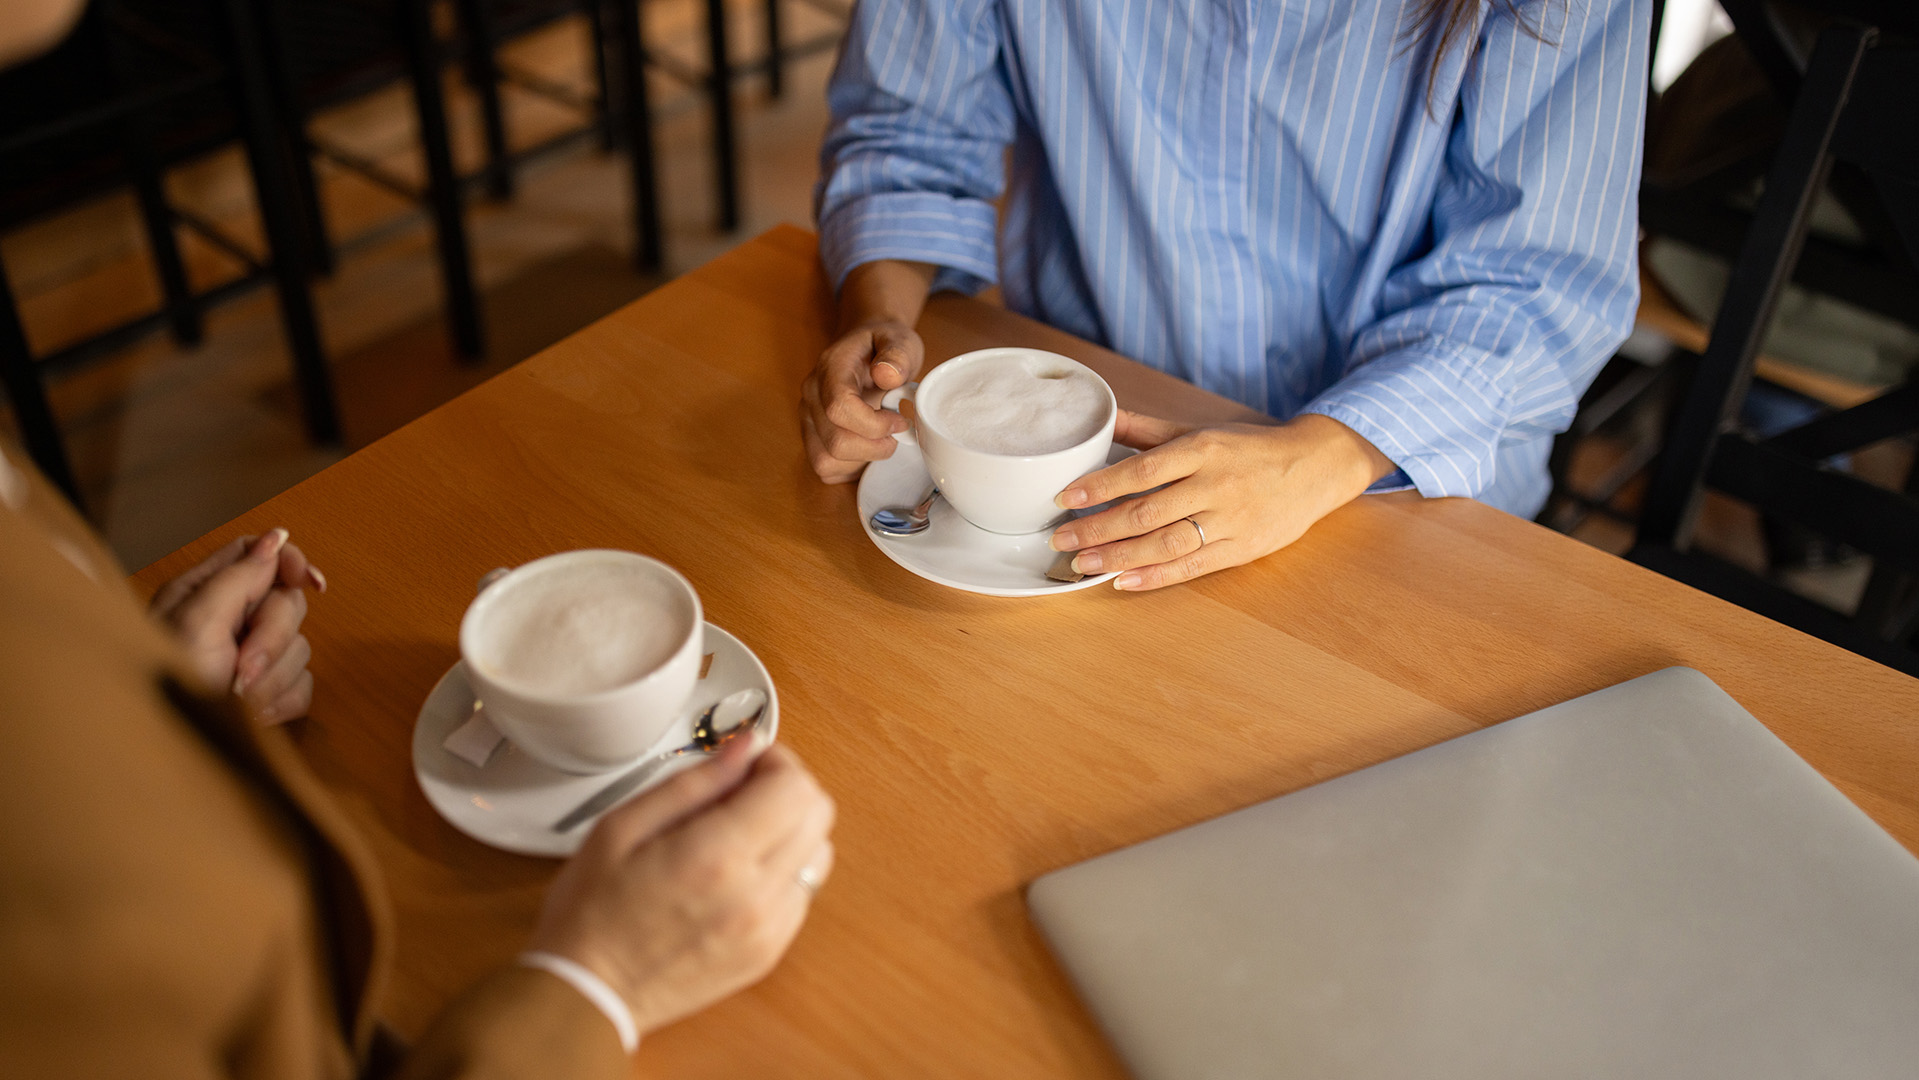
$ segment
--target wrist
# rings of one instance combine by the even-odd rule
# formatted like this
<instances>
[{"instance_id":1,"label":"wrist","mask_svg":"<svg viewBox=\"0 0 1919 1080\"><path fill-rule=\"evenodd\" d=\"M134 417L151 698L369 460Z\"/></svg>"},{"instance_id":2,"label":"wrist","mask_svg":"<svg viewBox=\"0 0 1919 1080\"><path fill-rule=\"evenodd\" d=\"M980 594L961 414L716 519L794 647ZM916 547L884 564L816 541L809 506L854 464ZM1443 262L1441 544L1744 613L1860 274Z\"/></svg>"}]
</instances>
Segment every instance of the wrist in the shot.
<instances>
[{"instance_id":1,"label":"wrist","mask_svg":"<svg viewBox=\"0 0 1919 1080\"><path fill-rule=\"evenodd\" d=\"M610 1021L625 1052L630 1055L638 1049L641 1031L630 1002L607 981L591 969L567 956L533 948L520 954L515 961L521 966L544 971L560 979L577 991Z\"/></svg>"},{"instance_id":2,"label":"wrist","mask_svg":"<svg viewBox=\"0 0 1919 1080\"><path fill-rule=\"evenodd\" d=\"M1393 473L1398 467L1368 440L1346 424L1322 414L1302 413L1283 425L1307 441L1310 453L1324 462L1347 501L1359 495L1377 481Z\"/></svg>"},{"instance_id":3,"label":"wrist","mask_svg":"<svg viewBox=\"0 0 1919 1080\"><path fill-rule=\"evenodd\" d=\"M932 265L895 260L881 260L856 266L845 279L840 292L839 319L841 335L858 330L885 326L912 331L926 302L937 268Z\"/></svg>"},{"instance_id":4,"label":"wrist","mask_svg":"<svg viewBox=\"0 0 1919 1080\"><path fill-rule=\"evenodd\" d=\"M894 314L881 313L868 316L844 323L840 330L842 336L857 332L884 333L914 333L914 327L912 323Z\"/></svg>"}]
</instances>

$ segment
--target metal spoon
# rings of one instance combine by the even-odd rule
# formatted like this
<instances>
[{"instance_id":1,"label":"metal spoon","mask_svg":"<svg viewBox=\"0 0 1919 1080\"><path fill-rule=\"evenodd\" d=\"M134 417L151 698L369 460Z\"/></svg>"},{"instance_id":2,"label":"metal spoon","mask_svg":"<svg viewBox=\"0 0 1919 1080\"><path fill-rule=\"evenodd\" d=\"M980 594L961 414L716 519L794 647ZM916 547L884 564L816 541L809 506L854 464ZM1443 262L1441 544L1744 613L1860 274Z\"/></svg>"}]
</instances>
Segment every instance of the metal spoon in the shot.
<instances>
[{"instance_id":1,"label":"metal spoon","mask_svg":"<svg viewBox=\"0 0 1919 1080\"><path fill-rule=\"evenodd\" d=\"M557 821L551 828L556 833L565 833L616 804L642 785L668 763L690 754L711 755L735 738L756 731L765 713L767 698L765 691L751 687L727 696L705 710L695 723L692 742L650 758L620 776ZM714 723L717 712L727 724L723 729Z\"/></svg>"},{"instance_id":2,"label":"metal spoon","mask_svg":"<svg viewBox=\"0 0 1919 1080\"><path fill-rule=\"evenodd\" d=\"M929 526L931 509L939 496L938 485L930 485L914 507L892 506L882 508L874 512L868 520L873 531L885 536L896 537L912 536L924 531Z\"/></svg>"}]
</instances>

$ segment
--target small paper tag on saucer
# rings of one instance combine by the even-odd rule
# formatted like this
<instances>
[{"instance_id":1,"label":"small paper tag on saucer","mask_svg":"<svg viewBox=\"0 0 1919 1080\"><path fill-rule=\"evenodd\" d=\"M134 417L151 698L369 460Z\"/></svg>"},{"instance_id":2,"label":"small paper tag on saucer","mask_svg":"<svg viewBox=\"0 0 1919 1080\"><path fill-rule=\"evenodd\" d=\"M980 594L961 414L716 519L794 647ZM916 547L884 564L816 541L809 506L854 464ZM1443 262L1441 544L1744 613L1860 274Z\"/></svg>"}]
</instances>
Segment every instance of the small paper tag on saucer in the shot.
<instances>
[{"instance_id":1,"label":"small paper tag on saucer","mask_svg":"<svg viewBox=\"0 0 1919 1080\"><path fill-rule=\"evenodd\" d=\"M1046 575L1049 579L1066 583L1075 583L1083 580L1086 575L1076 572L1072 565L1076 552L1067 551L1059 553L1047 570Z\"/></svg>"},{"instance_id":2,"label":"small paper tag on saucer","mask_svg":"<svg viewBox=\"0 0 1919 1080\"><path fill-rule=\"evenodd\" d=\"M468 720L449 734L443 742L443 749L478 768L484 768L505 738L487 717L483 708L476 707Z\"/></svg>"}]
</instances>

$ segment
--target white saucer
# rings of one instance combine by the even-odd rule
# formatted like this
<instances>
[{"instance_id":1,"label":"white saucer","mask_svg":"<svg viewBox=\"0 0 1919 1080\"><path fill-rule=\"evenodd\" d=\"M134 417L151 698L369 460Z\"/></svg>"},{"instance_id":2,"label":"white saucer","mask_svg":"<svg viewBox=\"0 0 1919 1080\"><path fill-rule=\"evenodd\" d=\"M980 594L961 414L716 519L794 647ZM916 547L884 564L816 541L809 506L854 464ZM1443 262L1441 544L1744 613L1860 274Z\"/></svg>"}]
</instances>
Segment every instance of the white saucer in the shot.
<instances>
[{"instance_id":1,"label":"white saucer","mask_svg":"<svg viewBox=\"0 0 1919 1080\"><path fill-rule=\"evenodd\" d=\"M584 825L558 835L551 825L613 780L624 768L584 777L558 771L533 760L508 741L501 744L482 769L444 750L445 737L470 717L476 703L462 663L456 663L437 684L422 707L413 734L412 753L416 778L433 809L463 833L488 845L519 854L559 857L571 856L591 829ZM680 716L645 757L689 743L694 718L708 706L738 689L759 688L767 694L767 706L759 737L769 743L776 737L779 719L777 693L768 672L751 650L729 633L707 621L704 642L712 661ZM700 758L691 756L665 768L647 784L648 789Z\"/></svg>"},{"instance_id":2,"label":"white saucer","mask_svg":"<svg viewBox=\"0 0 1919 1080\"><path fill-rule=\"evenodd\" d=\"M871 541L892 560L918 576L948 587L992 596L1029 597L1077 591L1107 582L1117 574L1092 575L1077 582L1059 582L1045 576L1058 554L1048 544L1052 530L1016 536L991 533L968 522L943 498L933 505L927 530L912 537L887 537L874 532L869 522L873 512L888 506L913 505L931 481L918 447L901 443L891 457L868 465L858 485L857 506L862 526ZM1138 452L1115 443L1107 455L1109 466ZM1107 508L1104 504L1072 512L1076 519Z\"/></svg>"}]
</instances>

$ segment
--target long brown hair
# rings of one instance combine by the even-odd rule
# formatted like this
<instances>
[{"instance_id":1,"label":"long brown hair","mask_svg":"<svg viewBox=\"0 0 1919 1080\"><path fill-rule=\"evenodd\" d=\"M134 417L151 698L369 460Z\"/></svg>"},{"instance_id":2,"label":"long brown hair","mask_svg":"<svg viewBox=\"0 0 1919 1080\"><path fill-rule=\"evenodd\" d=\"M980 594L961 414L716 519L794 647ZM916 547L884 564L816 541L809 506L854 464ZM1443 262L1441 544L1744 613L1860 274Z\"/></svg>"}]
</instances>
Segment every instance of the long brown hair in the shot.
<instances>
[{"instance_id":1,"label":"long brown hair","mask_svg":"<svg viewBox=\"0 0 1919 1080\"><path fill-rule=\"evenodd\" d=\"M1432 108L1437 76L1444 61L1454 48L1466 48L1469 60L1473 45L1469 36L1477 29L1479 12L1483 3L1489 2L1492 10L1510 15L1523 33L1544 41L1539 26L1531 14L1522 12L1519 7L1528 0L1414 0L1412 16L1404 33L1405 47L1412 48L1425 30L1438 28L1439 37L1428 72L1427 85L1428 109Z\"/></svg>"}]
</instances>

